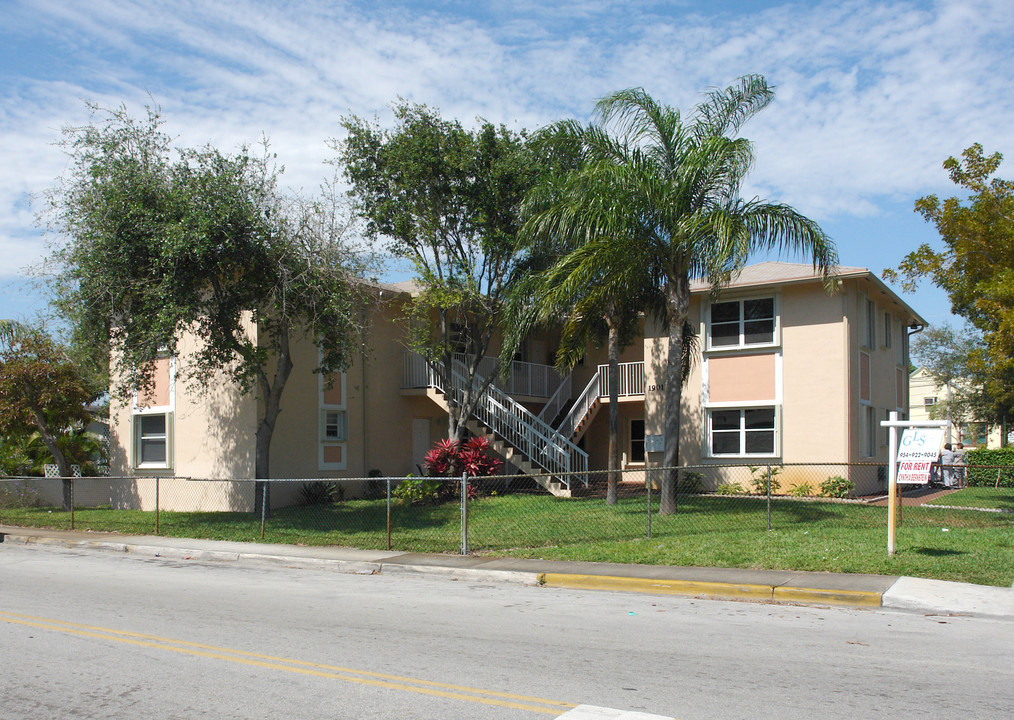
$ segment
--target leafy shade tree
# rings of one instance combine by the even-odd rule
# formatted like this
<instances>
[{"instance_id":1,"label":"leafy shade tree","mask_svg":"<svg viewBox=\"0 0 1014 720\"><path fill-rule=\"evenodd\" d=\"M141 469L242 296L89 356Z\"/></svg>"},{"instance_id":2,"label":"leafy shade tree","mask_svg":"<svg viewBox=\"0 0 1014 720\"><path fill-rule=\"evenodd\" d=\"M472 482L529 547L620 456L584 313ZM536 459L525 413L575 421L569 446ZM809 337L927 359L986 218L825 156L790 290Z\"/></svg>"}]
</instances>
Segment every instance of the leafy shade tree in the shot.
<instances>
[{"instance_id":1,"label":"leafy shade tree","mask_svg":"<svg viewBox=\"0 0 1014 720\"><path fill-rule=\"evenodd\" d=\"M334 203L336 195L330 187L317 199L285 197L279 190L272 155L243 150L227 155L212 147L174 149L156 110L138 121L123 110L94 110L96 121L85 127L65 129L63 145L71 160L67 171L50 194L48 226L67 240L54 256L56 301L81 337L100 347L113 346L113 391L123 399L153 383L153 359L167 355L179 358L184 336L197 338L197 349L177 365L179 378L201 388L227 374L245 392L256 392L261 410L256 431L255 477L268 478L271 436L282 408L283 391L293 368L290 345L295 338L310 337L320 348L318 371L326 373L344 369L361 346L365 289L357 280L367 259L348 243L348 223Z\"/></svg>"},{"instance_id":2,"label":"leafy shade tree","mask_svg":"<svg viewBox=\"0 0 1014 720\"><path fill-rule=\"evenodd\" d=\"M954 330L951 326L946 324L927 329L915 337L912 350L913 354L937 385L945 387L945 401L931 407L931 415L936 418L942 416L949 422L961 422L972 416L972 409L976 404L976 392L972 378L973 355L979 343L978 339L973 333ZM947 441L951 441L949 427Z\"/></svg>"},{"instance_id":3,"label":"leafy shade tree","mask_svg":"<svg viewBox=\"0 0 1014 720\"><path fill-rule=\"evenodd\" d=\"M27 437L37 433L63 478L63 508L71 510L71 462L81 458L68 458L60 438L83 428L90 420L85 404L92 398L77 368L64 351L43 330L4 320L0 325L0 435L6 438Z\"/></svg>"},{"instance_id":4,"label":"leafy shade tree","mask_svg":"<svg viewBox=\"0 0 1014 720\"><path fill-rule=\"evenodd\" d=\"M937 227L944 249L937 251L925 243L904 257L898 268L883 271L886 278L901 282L904 289L913 290L925 277L948 294L953 312L965 318L983 334L984 345L973 356L973 370L983 376L985 394L989 397L991 419L1002 420L1014 412L1014 256L1014 181L993 177L1003 159L999 152L986 156L980 143L963 150L961 159L950 157L942 164L953 183L968 192L967 198L950 197L942 201L934 194L916 200L915 211Z\"/></svg>"},{"instance_id":5,"label":"leafy shade tree","mask_svg":"<svg viewBox=\"0 0 1014 720\"><path fill-rule=\"evenodd\" d=\"M665 438L660 513L675 512L683 364L690 339L687 334L691 280L708 279L716 290L747 262L750 252L764 250L806 252L831 285L831 275L838 262L835 247L819 226L787 205L740 197L740 189L754 158L751 143L736 135L743 123L770 103L774 93L761 76L746 76L729 88L710 92L686 119L673 107L659 104L642 89L624 90L605 97L597 105L597 124L583 133L590 160L568 180L568 187L550 211L535 219L534 233L564 237L586 257L594 258L584 279L593 282L601 268L611 268L616 275L639 278L630 287L650 287L663 313L669 335L668 358L665 370Z\"/></svg>"},{"instance_id":6,"label":"leafy shade tree","mask_svg":"<svg viewBox=\"0 0 1014 720\"><path fill-rule=\"evenodd\" d=\"M448 435L451 440L462 440L469 415L496 375L480 376L480 365L501 325L503 305L508 291L521 271L514 245L522 200L542 171L543 163L525 136L484 121L475 132L464 128L459 122L443 120L435 109L403 102L394 107L396 126L389 131L353 115L342 120L346 138L332 141L359 211L366 220L369 237L383 240L390 255L409 261L423 290L412 304L410 346L435 364L445 388L454 387L453 374L458 367L464 378L459 396L448 393Z\"/></svg>"}]
</instances>

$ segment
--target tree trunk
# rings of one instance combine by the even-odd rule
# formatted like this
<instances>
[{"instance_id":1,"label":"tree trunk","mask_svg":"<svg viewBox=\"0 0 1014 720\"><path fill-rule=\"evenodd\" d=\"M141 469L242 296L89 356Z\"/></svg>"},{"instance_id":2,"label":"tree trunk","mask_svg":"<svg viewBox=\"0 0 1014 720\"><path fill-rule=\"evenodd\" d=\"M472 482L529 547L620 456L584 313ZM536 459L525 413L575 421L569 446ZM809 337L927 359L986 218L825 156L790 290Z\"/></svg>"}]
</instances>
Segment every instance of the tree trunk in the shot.
<instances>
[{"instance_id":1,"label":"tree trunk","mask_svg":"<svg viewBox=\"0 0 1014 720\"><path fill-rule=\"evenodd\" d=\"M40 408L32 408L32 413L41 438L52 456L58 468L58 472L62 480L62 510L67 511L72 510L72 470L63 453L60 449L55 438L50 432L46 420Z\"/></svg>"},{"instance_id":2,"label":"tree trunk","mask_svg":"<svg viewBox=\"0 0 1014 720\"><path fill-rule=\"evenodd\" d=\"M684 325L688 315L690 292L688 278L681 278L667 284L666 293L669 339L664 383L665 411L663 469L660 486L660 516L676 513L680 437L682 388L682 364L684 341Z\"/></svg>"},{"instance_id":3,"label":"tree trunk","mask_svg":"<svg viewBox=\"0 0 1014 720\"><path fill-rule=\"evenodd\" d=\"M269 382L265 373L260 373L259 382L265 405L264 414L257 426L255 452L255 479L262 480L270 477L269 459L271 442L277 419L280 413L280 402L283 391L293 366L291 357L287 327L282 323L278 329L279 339L279 347L276 370L273 382ZM259 516L270 508L270 486L262 482L255 482L255 492L254 513ZM267 509L263 506L267 499Z\"/></svg>"},{"instance_id":4,"label":"tree trunk","mask_svg":"<svg viewBox=\"0 0 1014 720\"><path fill-rule=\"evenodd\" d=\"M613 505L617 504L619 466L620 466L618 392L619 380L619 333L618 320L613 314L609 314L606 319L608 330L608 386L609 404L608 427L608 465L606 505Z\"/></svg>"}]
</instances>

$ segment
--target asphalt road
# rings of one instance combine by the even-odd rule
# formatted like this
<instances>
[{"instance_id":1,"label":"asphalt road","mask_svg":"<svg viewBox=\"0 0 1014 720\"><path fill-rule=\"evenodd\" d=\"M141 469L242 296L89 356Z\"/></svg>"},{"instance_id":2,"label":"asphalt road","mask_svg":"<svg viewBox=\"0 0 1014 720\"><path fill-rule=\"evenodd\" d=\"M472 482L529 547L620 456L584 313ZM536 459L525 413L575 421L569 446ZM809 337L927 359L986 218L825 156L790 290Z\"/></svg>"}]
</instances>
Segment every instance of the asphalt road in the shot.
<instances>
[{"instance_id":1,"label":"asphalt road","mask_svg":"<svg viewBox=\"0 0 1014 720\"><path fill-rule=\"evenodd\" d=\"M0 718L554 718L580 703L692 720L707 718L1009 718L1014 707L1014 623L1007 620L929 616L882 610L828 609L682 599L673 597L484 584L429 578L344 575L325 570L196 562L0 544Z\"/></svg>"}]
</instances>

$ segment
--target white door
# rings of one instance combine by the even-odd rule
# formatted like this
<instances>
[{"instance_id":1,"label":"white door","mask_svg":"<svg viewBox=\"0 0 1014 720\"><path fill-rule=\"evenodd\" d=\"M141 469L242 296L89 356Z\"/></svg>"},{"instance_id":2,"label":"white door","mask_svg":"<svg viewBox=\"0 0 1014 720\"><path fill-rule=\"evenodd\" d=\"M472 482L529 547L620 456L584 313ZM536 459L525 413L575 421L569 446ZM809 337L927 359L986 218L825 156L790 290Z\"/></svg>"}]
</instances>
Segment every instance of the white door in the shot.
<instances>
[{"instance_id":1,"label":"white door","mask_svg":"<svg viewBox=\"0 0 1014 720\"><path fill-rule=\"evenodd\" d=\"M422 461L425 455L430 449L430 418L414 418L412 421L412 434L413 464L422 467ZM417 469L413 466L413 473Z\"/></svg>"}]
</instances>

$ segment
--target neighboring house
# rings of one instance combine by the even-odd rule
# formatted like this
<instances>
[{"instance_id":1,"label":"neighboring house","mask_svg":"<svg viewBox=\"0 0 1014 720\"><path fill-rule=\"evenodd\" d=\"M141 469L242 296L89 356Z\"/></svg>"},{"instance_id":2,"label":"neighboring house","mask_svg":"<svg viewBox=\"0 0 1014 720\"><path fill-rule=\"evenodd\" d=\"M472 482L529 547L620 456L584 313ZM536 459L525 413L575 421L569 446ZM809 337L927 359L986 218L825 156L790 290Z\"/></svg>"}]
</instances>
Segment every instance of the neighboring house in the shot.
<instances>
[{"instance_id":1,"label":"neighboring house","mask_svg":"<svg viewBox=\"0 0 1014 720\"><path fill-rule=\"evenodd\" d=\"M948 399L948 390L946 386L937 384L926 368L922 367L912 373L910 377L910 419L915 420L947 420L946 406ZM962 419L952 419L952 429L950 442L955 443L961 442L967 447L980 447L997 448L1001 447L1001 429L996 426L990 427L987 423Z\"/></svg>"},{"instance_id":2,"label":"neighboring house","mask_svg":"<svg viewBox=\"0 0 1014 720\"><path fill-rule=\"evenodd\" d=\"M810 265L768 262L746 267L714 303L705 284L694 285L690 317L699 329L703 356L689 378L683 397L681 464L886 463L888 434L879 424L893 410L905 416L908 408L908 335L926 322L866 268L840 268L838 291L829 295ZM403 305L412 301L411 284L381 285L381 302L371 317L370 352L354 360L348 371L327 379L311 372L318 351L309 341L293 345L295 369L287 385L271 448L270 465L272 478L364 477L372 472L395 476L418 472L424 453L447 432L446 397L454 388L442 388L424 360L404 348ZM486 397L470 430L477 433L491 429L498 448L516 471L554 474L545 486L555 494L568 495L568 482L581 482L584 471L606 467L607 427L606 349L593 347L568 377L560 377L551 366L556 338L548 335L528 338L507 376ZM253 477L257 400L224 380L208 390L194 393L177 381L175 364L165 359L158 362L155 385L149 396L111 405L111 474L229 479ZM622 352L619 395L623 468L649 467L662 459L655 451L663 426L663 367L667 339L652 320L646 320L643 339ZM251 484L207 483L200 502L163 495L163 506L246 509L253 505ZM830 475L850 472L859 492L876 491L886 476L885 468L869 467L831 470ZM139 486L115 503L150 506L152 492ZM815 478L785 469L780 477L784 487ZM272 505L294 502L297 489L272 493Z\"/></svg>"}]
</instances>

